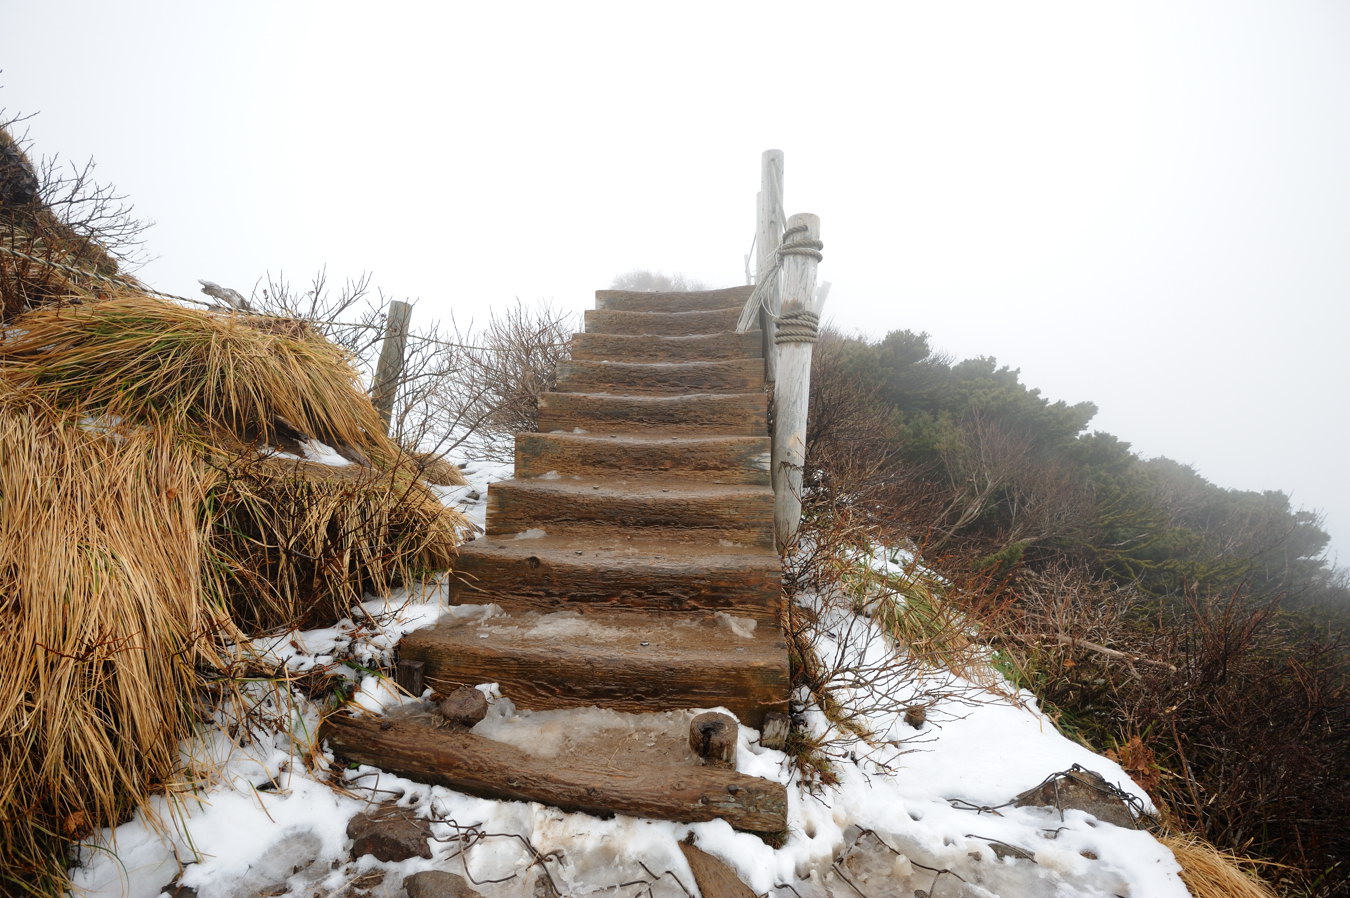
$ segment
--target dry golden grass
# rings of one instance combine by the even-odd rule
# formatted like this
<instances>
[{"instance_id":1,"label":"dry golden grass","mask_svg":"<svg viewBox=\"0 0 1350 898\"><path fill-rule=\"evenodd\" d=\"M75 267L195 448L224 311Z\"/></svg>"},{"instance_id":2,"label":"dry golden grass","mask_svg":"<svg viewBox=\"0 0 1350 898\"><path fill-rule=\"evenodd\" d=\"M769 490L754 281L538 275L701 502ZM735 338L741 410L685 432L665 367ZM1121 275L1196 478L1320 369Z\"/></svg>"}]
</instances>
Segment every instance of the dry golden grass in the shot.
<instances>
[{"instance_id":1,"label":"dry golden grass","mask_svg":"<svg viewBox=\"0 0 1350 898\"><path fill-rule=\"evenodd\" d=\"M129 294L106 300L35 309L22 315L22 324L0 346L0 376L37 401L131 421L167 424L184 432L226 433L247 444L278 444L286 431L297 430L331 445L349 447L378 462L389 463L399 456L399 449L384 433L382 422L365 395L345 353L299 322L191 309L145 296Z\"/></svg>"},{"instance_id":2,"label":"dry golden grass","mask_svg":"<svg viewBox=\"0 0 1350 898\"><path fill-rule=\"evenodd\" d=\"M194 666L211 648L203 636L216 628L201 597L207 580L199 516L210 475L167 432L143 429L115 435L90 431L57 416L0 410L0 633L0 806L0 893L57 894L64 875L63 838L79 838L95 827L117 822L143 796L148 784L169 776L175 768L177 741L189 732L188 702L195 680Z\"/></svg>"},{"instance_id":3,"label":"dry golden grass","mask_svg":"<svg viewBox=\"0 0 1350 898\"><path fill-rule=\"evenodd\" d=\"M215 461L221 477L210 495L212 544L226 585L226 600L236 621L246 631L315 624L341 617L367 593L380 595L419 576L448 568L470 525L463 516L445 507L417 476L412 462L382 470L356 465L337 468L310 462L280 459L235 458Z\"/></svg>"},{"instance_id":4,"label":"dry golden grass","mask_svg":"<svg viewBox=\"0 0 1350 898\"><path fill-rule=\"evenodd\" d=\"M65 844L103 826L115 826L150 790L176 776L178 743L190 733L200 669L223 666L217 647L247 632L336 620L362 599L448 567L469 523L442 505L420 476L420 466L387 438L345 355L299 322L193 311L139 295L24 311L0 343L0 626L7 635L0 656L0 894L60 894L65 884ZM297 431L349 450L369 463L338 468L270 455L265 446Z\"/></svg>"},{"instance_id":5,"label":"dry golden grass","mask_svg":"<svg viewBox=\"0 0 1350 898\"><path fill-rule=\"evenodd\" d=\"M1277 898L1276 893L1257 875L1251 869L1252 863L1248 860L1223 851L1203 840L1184 834L1167 834L1159 837L1163 844L1172 851L1181 867L1182 880L1195 898Z\"/></svg>"}]
</instances>

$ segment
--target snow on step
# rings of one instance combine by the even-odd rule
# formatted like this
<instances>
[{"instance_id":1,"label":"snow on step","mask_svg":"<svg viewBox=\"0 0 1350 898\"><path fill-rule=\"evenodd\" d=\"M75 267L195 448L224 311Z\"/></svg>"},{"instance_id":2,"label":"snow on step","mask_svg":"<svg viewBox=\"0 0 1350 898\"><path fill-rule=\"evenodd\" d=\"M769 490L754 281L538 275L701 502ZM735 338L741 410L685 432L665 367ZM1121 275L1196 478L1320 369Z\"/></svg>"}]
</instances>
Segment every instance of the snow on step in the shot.
<instances>
[{"instance_id":1,"label":"snow on step","mask_svg":"<svg viewBox=\"0 0 1350 898\"><path fill-rule=\"evenodd\" d=\"M672 475L721 482L769 485L771 439L767 436L658 436L638 432L604 434L542 433L517 434L514 471L519 478L533 478L552 474L565 475L599 476L621 470L633 474Z\"/></svg>"},{"instance_id":2,"label":"snow on step","mask_svg":"<svg viewBox=\"0 0 1350 898\"><path fill-rule=\"evenodd\" d=\"M598 711L531 715L524 732L512 734L510 724L488 728L489 718L470 731L441 727L431 714L373 718L331 716L322 723L322 735L348 760L378 765L406 776L487 798L540 802L568 810L606 816L619 813L648 818L692 822L722 819L740 830L779 835L787 828L787 793L783 784L700 763L688 749L689 713L626 714Z\"/></svg>"},{"instance_id":3,"label":"snow on step","mask_svg":"<svg viewBox=\"0 0 1350 898\"><path fill-rule=\"evenodd\" d=\"M725 706L750 726L760 727L767 711L785 711L789 685L787 653L783 634L779 627L728 614L647 614L640 611L598 611L583 615L571 611L548 614L521 612L468 623L457 620L409 634L400 644L400 659L422 662L425 681L440 692L493 681L520 707L538 709L601 706L622 711L648 711Z\"/></svg>"}]
</instances>

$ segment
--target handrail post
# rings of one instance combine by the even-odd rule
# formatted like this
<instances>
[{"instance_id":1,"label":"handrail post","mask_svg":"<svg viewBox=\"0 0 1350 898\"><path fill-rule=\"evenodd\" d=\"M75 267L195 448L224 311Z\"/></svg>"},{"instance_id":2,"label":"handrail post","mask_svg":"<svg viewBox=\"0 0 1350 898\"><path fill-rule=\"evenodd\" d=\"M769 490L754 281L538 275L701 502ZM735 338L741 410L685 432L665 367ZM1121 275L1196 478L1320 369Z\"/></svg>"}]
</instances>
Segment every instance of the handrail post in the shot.
<instances>
[{"instance_id":1,"label":"handrail post","mask_svg":"<svg viewBox=\"0 0 1350 898\"><path fill-rule=\"evenodd\" d=\"M412 307L409 303L393 299L388 306L384 338L371 393L372 401L380 413L387 432L391 429L392 415L404 369L410 316Z\"/></svg>"},{"instance_id":2,"label":"handrail post","mask_svg":"<svg viewBox=\"0 0 1350 898\"><path fill-rule=\"evenodd\" d=\"M783 198L784 156L783 151L770 149L762 152L761 187L758 198L756 242L757 253L756 282L760 281L772 267L784 230L785 215ZM778 285L770 283L763 305L770 311L761 310L759 317L762 331L766 383L775 383L777 366L774 349L774 319L778 315L780 304Z\"/></svg>"},{"instance_id":3,"label":"handrail post","mask_svg":"<svg viewBox=\"0 0 1350 898\"><path fill-rule=\"evenodd\" d=\"M783 256L781 267L782 307L774 345L778 376L773 395L774 418L772 448L772 479L775 495L775 538L780 553L789 549L795 542L801 518L801 499L812 352L816 337L818 317L825 299L816 292L818 254L789 253ZM788 232L804 226L805 232L791 242L819 242L820 220L813 213L794 214L788 222Z\"/></svg>"}]
</instances>

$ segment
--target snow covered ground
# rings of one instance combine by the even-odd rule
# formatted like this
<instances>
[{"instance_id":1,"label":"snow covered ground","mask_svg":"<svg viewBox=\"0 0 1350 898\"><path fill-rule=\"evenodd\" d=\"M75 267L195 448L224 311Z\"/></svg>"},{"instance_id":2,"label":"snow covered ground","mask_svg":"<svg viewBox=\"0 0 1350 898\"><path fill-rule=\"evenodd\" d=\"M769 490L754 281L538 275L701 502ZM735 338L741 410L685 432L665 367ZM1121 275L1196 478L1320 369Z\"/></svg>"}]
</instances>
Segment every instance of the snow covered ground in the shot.
<instances>
[{"instance_id":1,"label":"snow covered ground","mask_svg":"<svg viewBox=\"0 0 1350 898\"><path fill-rule=\"evenodd\" d=\"M901 664L907 679L894 685L928 707L921 729L906 723L896 703L867 717L870 745L836 733L818 708L804 708L807 725L830 749L838 785L807 787L783 753L759 746L756 732L742 728L737 768L789 786L789 835L779 849L719 821L690 825L617 816L606 820L531 803L487 801L410 781L370 767L331 771L314 739L319 708L276 678L242 685L252 718L272 725L244 732L228 707L216 710L217 723L182 748L186 769L198 778L82 848L72 872L77 895L89 898L242 898L260 895L401 898L403 878L420 870L448 870L466 878L485 897L546 895L694 896L699 892L677 843L691 834L699 847L729 864L754 891L775 896L919 896L935 898L1114 896L1169 898L1187 896L1171 854L1148 834L1100 822L1079 811L1007 807L1010 798L1077 763L1148 802L1117 765L1060 736L1028 694L1012 700L957 678ZM337 667L350 676L355 700L372 711L404 700L374 673L403 634L445 615L488 616L493 606L442 607L434 581L415 594L366 603L361 613L335 627L255 641L254 651L294 675ZM392 800L432 822L433 857L390 863L351 858L346 823L361 810ZM810 596L817 608L822 654L864 664L882 663L895 649L869 620ZM488 482L510 476L510 465L469 464L470 486L440 489L443 499L481 521ZM592 726L623 726L607 712L518 712L485 685L494 702L492 720L545 726L559 714L591 715Z\"/></svg>"}]
</instances>

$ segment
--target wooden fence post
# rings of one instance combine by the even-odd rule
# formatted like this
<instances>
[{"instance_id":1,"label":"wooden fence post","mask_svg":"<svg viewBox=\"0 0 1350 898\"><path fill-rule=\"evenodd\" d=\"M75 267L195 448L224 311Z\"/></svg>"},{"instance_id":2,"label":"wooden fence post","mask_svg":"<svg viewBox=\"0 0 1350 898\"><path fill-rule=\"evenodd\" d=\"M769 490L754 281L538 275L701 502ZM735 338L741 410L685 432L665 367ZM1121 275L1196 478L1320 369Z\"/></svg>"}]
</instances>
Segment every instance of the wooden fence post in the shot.
<instances>
[{"instance_id":1,"label":"wooden fence post","mask_svg":"<svg viewBox=\"0 0 1350 898\"><path fill-rule=\"evenodd\" d=\"M784 156L783 151L770 149L762 153L761 186L758 199L756 242L757 252L756 283L764 278L775 260L775 255L782 238L785 217L783 196ZM766 381L771 384L776 380L776 361L774 349L774 318L778 313L780 304L778 284L770 283L763 302L770 312L761 311L759 317L762 330Z\"/></svg>"},{"instance_id":2,"label":"wooden fence post","mask_svg":"<svg viewBox=\"0 0 1350 898\"><path fill-rule=\"evenodd\" d=\"M387 431L391 428L392 415L405 363L408 328L412 306L408 303L397 300L391 300L387 309L385 334L371 393L373 403L379 411Z\"/></svg>"},{"instance_id":3,"label":"wooden fence post","mask_svg":"<svg viewBox=\"0 0 1350 898\"><path fill-rule=\"evenodd\" d=\"M782 302L775 342L778 376L773 395L774 427L772 446L772 478L775 494L775 534L779 550L784 551L794 544L801 518L801 488L804 460L812 349L815 342L823 296L818 296L815 288L819 253L808 250L819 247L820 222L816 214L794 214L788 222L789 244L807 244L806 252L785 253L782 262Z\"/></svg>"}]
</instances>

